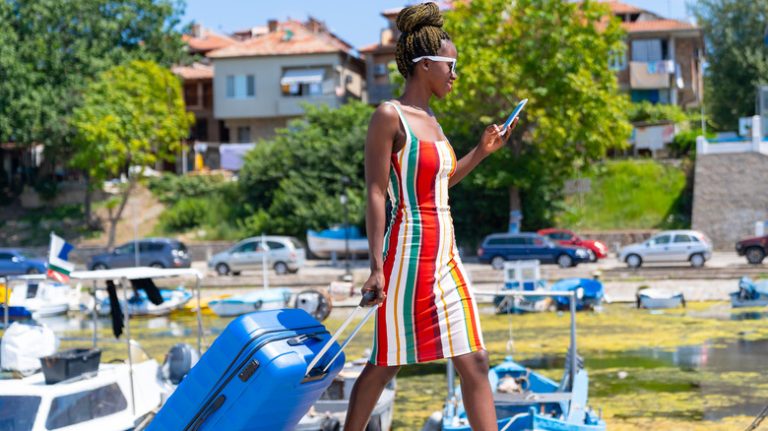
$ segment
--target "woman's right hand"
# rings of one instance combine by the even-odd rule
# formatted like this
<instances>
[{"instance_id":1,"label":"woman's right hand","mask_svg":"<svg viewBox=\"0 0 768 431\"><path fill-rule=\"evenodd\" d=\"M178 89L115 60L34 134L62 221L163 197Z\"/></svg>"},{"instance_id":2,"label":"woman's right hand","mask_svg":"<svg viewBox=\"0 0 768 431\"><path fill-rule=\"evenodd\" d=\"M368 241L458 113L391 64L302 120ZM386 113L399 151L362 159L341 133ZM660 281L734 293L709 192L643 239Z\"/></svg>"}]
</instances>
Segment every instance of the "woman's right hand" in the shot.
<instances>
[{"instance_id":1,"label":"woman's right hand","mask_svg":"<svg viewBox=\"0 0 768 431\"><path fill-rule=\"evenodd\" d=\"M374 292L376 296L374 300L367 305L377 306L384 302L386 295L384 292L385 279L382 271L372 271L368 279L361 288L361 292L364 297L367 292Z\"/></svg>"}]
</instances>

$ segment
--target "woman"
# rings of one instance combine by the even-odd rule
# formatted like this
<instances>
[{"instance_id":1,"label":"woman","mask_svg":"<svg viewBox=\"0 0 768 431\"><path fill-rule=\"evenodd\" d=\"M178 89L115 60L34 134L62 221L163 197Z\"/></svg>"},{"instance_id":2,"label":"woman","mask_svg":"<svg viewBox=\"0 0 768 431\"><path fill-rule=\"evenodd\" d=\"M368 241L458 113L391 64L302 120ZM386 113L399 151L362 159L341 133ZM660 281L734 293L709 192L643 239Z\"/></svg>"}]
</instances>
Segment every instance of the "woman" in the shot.
<instances>
[{"instance_id":1,"label":"woman","mask_svg":"<svg viewBox=\"0 0 768 431\"><path fill-rule=\"evenodd\" d=\"M425 3L404 8L396 20L401 33L396 50L397 69L406 79L405 90L399 99L381 104L370 120L365 149L365 167L368 196L366 218L371 260L371 274L361 291L376 291L377 316L371 358L353 388L344 430L359 431L364 429L371 413L386 384L395 376L402 365L451 357L460 376L463 399L472 430L498 430L491 388L487 378L489 362L483 343L476 303L468 284L467 274L460 261L455 241L447 191L473 170L484 158L505 145L510 133L493 124L486 128L477 146L457 162L454 153L429 107L431 96L441 99L449 93L455 80L456 48L442 27L442 19L437 4ZM390 223L385 229L385 205L387 192L393 208Z\"/></svg>"}]
</instances>

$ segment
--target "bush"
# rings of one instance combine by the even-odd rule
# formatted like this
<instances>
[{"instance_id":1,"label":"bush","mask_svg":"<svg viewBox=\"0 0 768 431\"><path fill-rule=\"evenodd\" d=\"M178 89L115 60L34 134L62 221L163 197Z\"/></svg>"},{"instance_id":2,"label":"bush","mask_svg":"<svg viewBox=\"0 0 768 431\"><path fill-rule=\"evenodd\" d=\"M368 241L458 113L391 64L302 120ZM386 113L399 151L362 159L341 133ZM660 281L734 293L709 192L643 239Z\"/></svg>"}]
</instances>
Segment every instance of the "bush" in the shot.
<instances>
[{"instance_id":1,"label":"bush","mask_svg":"<svg viewBox=\"0 0 768 431\"><path fill-rule=\"evenodd\" d=\"M167 232L180 232L203 225L207 219L209 208L209 200L205 198L182 198L173 206L162 213L159 219L160 230Z\"/></svg>"},{"instance_id":2,"label":"bush","mask_svg":"<svg viewBox=\"0 0 768 431\"><path fill-rule=\"evenodd\" d=\"M691 156L695 155L697 137L703 134L701 129L692 129L679 132L674 138L669 146L672 151L674 157L678 157ZM714 139L716 135L713 133L707 133L707 139Z\"/></svg>"},{"instance_id":3,"label":"bush","mask_svg":"<svg viewBox=\"0 0 768 431\"><path fill-rule=\"evenodd\" d=\"M630 122L650 122L671 121L675 123L682 123L687 121L688 117L682 109L675 105L653 104L644 100L644 102L636 103L631 104L628 116Z\"/></svg>"},{"instance_id":4,"label":"bush","mask_svg":"<svg viewBox=\"0 0 768 431\"><path fill-rule=\"evenodd\" d=\"M148 187L153 194L163 203L167 205L172 205L184 198L204 197L218 192L222 187L226 187L230 182L222 175L186 175L164 174L160 177L149 178Z\"/></svg>"}]
</instances>

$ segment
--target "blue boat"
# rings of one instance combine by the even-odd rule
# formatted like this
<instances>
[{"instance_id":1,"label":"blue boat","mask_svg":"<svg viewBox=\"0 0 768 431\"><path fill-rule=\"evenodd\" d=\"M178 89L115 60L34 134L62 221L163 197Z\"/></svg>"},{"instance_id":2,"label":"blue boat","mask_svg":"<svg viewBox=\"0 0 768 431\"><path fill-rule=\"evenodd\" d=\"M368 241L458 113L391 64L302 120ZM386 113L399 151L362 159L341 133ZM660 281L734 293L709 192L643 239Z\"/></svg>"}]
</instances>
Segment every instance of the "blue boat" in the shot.
<instances>
[{"instance_id":1,"label":"blue boat","mask_svg":"<svg viewBox=\"0 0 768 431\"><path fill-rule=\"evenodd\" d=\"M262 289L244 294L232 296L227 298L213 300L208 303L209 308L219 316L226 317L237 316L256 311L274 310L288 307L291 296L291 290L284 288L273 288L271 289Z\"/></svg>"},{"instance_id":2,"label":"blue boat","mask_svg":"<svg viewBox=\"0 0 768 431\"><path fill-rule=\"evenodd\" d=\"M8 306L8 316L10 321L23 320L32 318L32 313L23 306ZM5 310L5 306L0 303L0 316L4 316Z\"/></svg>"},{"instance_id":3,"label":"blue boat","mask_svg":"<svg viewBox=\"0 0 768 431\"><path fill-rule=\"evenodd\" d=\"M338 256L344 256L348 246L350 255L366 255L368 252L368 241L357 226L351 226L335 226L321 231L307 230L307 241L309 250L315 255L322 258L329 258L334 253Z\"/></svg>"},{"instance_id":4,"label":"blue boat","mask_svg":"<svg viewBox=\"0 0 768 431\"><path fill-rule=\"evenodd\" d=\"M550 286L551 291L576 291L576 307L577 311L588 310L593 310L601 305L604 295L604 289L602 284L598 279L574 278L568 278L559 280ZM565 310L569 307L570 297L555 297L555 302L558 309Z\"/></svg>"},{"instance_id":5,"label":"blue boat","mask_svg":"<svg viewBox=\"0 0 768 431\"><path fill-rule=\"evenodd\" d=\"M768 305L768 280L763 280L756 282L747 277L742 277L739 281L739 290L729 294L731 298L732 307L736 308L747 307L759 307Z\"/></svg>"},{"instance_id":6,"label":"blue boat","mask_svg":"<svg viewBox=\"0 0 768 431\"><path fill-rule=\"evenodd\" d=\"M182 308L186 303L192 299L192 293L183 287L173 289L159 289L163 302L158 305L153 304L148 298L145 290L140 290L128 298L128 303L127 310L131 316L156 316L168 314L175 310ZM103 299L98 303L97 310L100 315L106 315L110 313L111 305L109 297ZM122 306L122 298L120 301Z\"/></svg>"}]
</instances>

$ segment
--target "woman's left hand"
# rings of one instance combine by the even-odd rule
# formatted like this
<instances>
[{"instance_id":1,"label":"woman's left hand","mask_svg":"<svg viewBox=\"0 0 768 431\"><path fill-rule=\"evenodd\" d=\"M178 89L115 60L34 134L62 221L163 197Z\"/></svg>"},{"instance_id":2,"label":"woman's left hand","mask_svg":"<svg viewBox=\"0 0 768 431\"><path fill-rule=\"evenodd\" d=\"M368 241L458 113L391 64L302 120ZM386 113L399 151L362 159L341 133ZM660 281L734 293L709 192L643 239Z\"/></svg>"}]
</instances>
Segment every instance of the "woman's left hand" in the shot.
<instances>
[{"instance_id":1,"label":"woman's left hand","mask_svg":"<svg viewBox=\"0 0 768 431\"><path fill-rule=\"evenodd\" d=\"M511 132L517 125L519 118L516 118L507 130L502 130L503 125L496 125L494 124L487 127L482 135L478 146L480 151L485 155L489 155L501 148L505 145L511 136Z\"/></svg>"}]
</instances>

